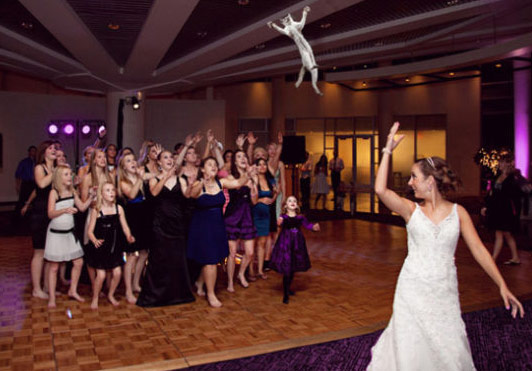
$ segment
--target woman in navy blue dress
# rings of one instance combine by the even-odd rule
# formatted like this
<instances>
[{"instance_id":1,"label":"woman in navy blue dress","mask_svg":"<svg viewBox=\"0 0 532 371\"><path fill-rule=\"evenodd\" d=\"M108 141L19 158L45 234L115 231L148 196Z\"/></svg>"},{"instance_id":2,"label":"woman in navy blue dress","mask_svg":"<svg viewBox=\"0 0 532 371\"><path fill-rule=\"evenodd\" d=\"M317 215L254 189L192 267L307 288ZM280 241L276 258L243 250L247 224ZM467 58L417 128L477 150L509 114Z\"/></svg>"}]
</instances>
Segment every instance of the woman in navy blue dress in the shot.
<instances>
[{"instance_id":1,"label":"woman in navy blue dress","mask_svg":"<svg viewBox=\"0 0 532 371\"><path fill-rule=\"evenodd\" d=\"M254 224L257 231L256 245L257 249L258 276L263 279L267 278L263 271L266 252L266 246L270 233L271 205L274 204L277 196L277 190L273 184L273 179L268 179L268 168L267 161L261 158L255 161L257 168L258 175L256 180L258 191L258 198L257 202L252 208L252 212ZM250 264L250 276L252 271L252 264Z\"/></svg>"},{"instance_id":2,"label":"woman in navy blue dress","mask_svg":"<svg viewBox=\"0 0 532 371\"><path fill-rule=\"evenodd\" d=\"M207 287L207 298L209 305L216 308L223 306L214 293L217 274L217 264L225 259L229 254L228 240L223 217L223 207L225 203L223 188L231 189L238 188L245 184L248 180L247 174L237 179L217 179L218 167L215 157L206 157L200 167L200 179L185 191L185 195L197 199L196 206L190 225L187 252L188 258L193 260L203 266L200 276L196 282L197 294L204 297L203 285Z\"/></svg>"}]
</instances>

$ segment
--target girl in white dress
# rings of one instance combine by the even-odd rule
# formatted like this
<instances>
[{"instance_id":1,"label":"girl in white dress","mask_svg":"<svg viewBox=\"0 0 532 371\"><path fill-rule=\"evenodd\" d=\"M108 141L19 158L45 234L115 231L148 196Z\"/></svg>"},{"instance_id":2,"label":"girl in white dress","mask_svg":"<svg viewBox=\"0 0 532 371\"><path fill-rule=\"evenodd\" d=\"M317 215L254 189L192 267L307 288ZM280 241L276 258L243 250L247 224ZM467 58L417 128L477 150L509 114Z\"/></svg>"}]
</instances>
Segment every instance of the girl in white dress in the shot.
<instances>
[{"instance_id":1,"label":"girl in white dress","mask_svg":"<svg viewBox=\"0 0 532 371\"><path fill-rule=\"evenodd\" d=\"M57 281L57 273L61 262L73 261L73 265L71 276L70 288L68 292L69 297L73 298L78 301L82 302L85 300L77 293L77 286L83 262L83 251L80 243L75 235L74 214L79 211L85 211L95 198L95 193L92 193L86 201L82 202L73 187L73 177L71 169L68 165L58 165L53 172L52 181L53 188L50 192L48 200L48 216L51 220L48 227L44 253L44 257L50 264L48 280L49 284L49 297L48 308L56 308L55 294Z\"/></svg>"},{"instance_id":2,"label":"girl in white dress","mask_svg":"<svg viewBox=\"0 0 532 371\"><path fill-rule=\"evenodd\" d=\"M393 314L387 327L372 350L372 360L367 370L475 370L464 324L461 316L454 255L460 232L475 259L498 286L506 308L510 310L513 317L519 312L522 318L524 314L522 305L509 290L489 253L480 239L466 210L461 206L445 200L444 194L455 187L457 179L443 159L435 157L419 160L412 166L411 176L408 184L413 188L416 198L424 200L419 204L401 197L387 187L387 178L390 156L393 150L405 136L401 135L394 139L400 125L397 121L391 128L376 179L375 190L380 199L388 208L402 216L407 223L408 253L399 276L394 297Z\"/></svg>"}]
</instances>

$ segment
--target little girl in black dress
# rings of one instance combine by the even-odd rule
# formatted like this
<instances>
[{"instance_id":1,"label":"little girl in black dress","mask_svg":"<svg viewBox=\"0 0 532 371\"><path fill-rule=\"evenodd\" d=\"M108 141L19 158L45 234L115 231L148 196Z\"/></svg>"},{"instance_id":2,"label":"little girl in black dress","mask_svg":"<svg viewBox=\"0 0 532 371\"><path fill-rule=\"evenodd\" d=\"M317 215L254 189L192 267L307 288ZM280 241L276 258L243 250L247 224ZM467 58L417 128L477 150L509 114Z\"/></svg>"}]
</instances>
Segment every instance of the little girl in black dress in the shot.
<instances>
[{"instance_id":1,"label":"little girl in black dress","mask_svg":"<svg viewBox=\"0 0 532 371\"><path fill-rule=\"evenodd\" d=\"M293 196L289 196L287 199L283 209L283 213L279 218L278 223L282 228L273 249L270 264L270 268L282 274L283 274L283 303L288 304L289 300L289 296L294 294L290 287L295 272L307 271L311 266L304 236L300 229L301 226L313 231L319 231L320 227L318 223L312 224L302 215L298 215L299 209L297 199Z\"/></svg>"},{"instance_id":2,"label":"little girl in black dress","mask_svg":"<svg viewBox=\"0 0 532 371\"><path fill-rule=\"evenodd\" d=\"M123 258L123 238L125 234L127 242L131 244L135 242L135 238L131 234L130 229L126 220L124 211L121 206L116 204L116 189L113 183L105 182L100 187L98 193L98 199L96 207L91 209L88 229L89 247L91 258L88 263L92 268L96 269L96 277L94 281L93 292L93 296L91 306L92 309L98 309L98 300L101 289L106 276L106 270L112 270L112 277L108 294L108 299L115 307L119 304L114 295L116 289L120 281L121 275L121 267L124 263Z\"/></svg>"}]
</instances>

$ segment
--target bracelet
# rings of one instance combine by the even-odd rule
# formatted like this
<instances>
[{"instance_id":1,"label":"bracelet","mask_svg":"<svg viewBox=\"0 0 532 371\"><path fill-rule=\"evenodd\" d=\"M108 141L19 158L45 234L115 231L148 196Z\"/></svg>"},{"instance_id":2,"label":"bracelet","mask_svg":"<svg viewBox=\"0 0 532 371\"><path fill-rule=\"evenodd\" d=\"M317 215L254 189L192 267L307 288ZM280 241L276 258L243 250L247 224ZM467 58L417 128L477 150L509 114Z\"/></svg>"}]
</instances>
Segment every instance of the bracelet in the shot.
<instances>
[{"instance_id":1,"label":"bracelet","mask_svg":"<svg viewBox=\"0 0 532 371\"><path fill-rule=\"evenodd\" d=\"M382 152L383 154L387 154L392 155L392 151L385 147L382 149Z\"/></svg>"}]
</instances>

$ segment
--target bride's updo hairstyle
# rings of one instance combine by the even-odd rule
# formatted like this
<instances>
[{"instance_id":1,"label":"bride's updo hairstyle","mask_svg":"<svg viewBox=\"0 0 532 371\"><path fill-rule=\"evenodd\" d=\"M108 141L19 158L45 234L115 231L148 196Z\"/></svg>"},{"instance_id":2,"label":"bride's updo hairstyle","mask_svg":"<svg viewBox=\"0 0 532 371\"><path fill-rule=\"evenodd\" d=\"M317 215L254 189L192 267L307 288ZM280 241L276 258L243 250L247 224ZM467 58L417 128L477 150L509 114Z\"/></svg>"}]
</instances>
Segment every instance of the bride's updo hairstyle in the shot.
<instances>
[{"instance_id":1,"label":"bride's updo hairstyle","mask_svg":"<svg viewBox=\"0 0 532 371\"><path fill-rule=\"evenodd\" d=\"M432 175L435 179L438 190L442 195L446 195L451 191L456 191L461 184L461 182L457 175L451 170L445 160L436 156L421 159L416 162L424 176L427 177Z\"/></svg>"}]
</instances>

